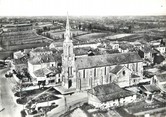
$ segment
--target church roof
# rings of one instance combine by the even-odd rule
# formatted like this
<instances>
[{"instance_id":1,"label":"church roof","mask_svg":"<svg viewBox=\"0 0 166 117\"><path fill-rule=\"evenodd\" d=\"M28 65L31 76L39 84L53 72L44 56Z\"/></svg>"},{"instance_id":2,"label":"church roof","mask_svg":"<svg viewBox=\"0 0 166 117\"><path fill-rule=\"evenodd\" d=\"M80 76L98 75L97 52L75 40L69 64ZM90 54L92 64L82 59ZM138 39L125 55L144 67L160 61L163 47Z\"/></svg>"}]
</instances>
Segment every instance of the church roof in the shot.
<instances>
[{"instance_id":1,"label":"church roof","mask_svg":"<svg viewBox=\"0 0 166 117\"><path fill-rule=\"evenodd\" d=\"M109 83L111 84L99 85L97 86L92 89L91 89L87 92L89 93L96 96L101 102L104 102L113 100L126 97L129 96L131 96L135 94L133 93L132 92L121 88L117 85L114 83Z\"/></svg>"},{"instance_id":2,"label":"church roof","mask_svg":"<svg viewBox=\"0 0 166 117\"><path fill-rule=\"evenodd\" d=\"M111 73L116 74L122 69L123 69L124 66L116 65L118 66L114 66L116 67L112 69L111 72Z\"/></svg>"},{"instance_id":3,"label":"church roof","mask_svg":"<svg viewBox=\"0 0 166 117\"><path fill-rule=\"evenodd\" d=\"M156 75L157 79L161 82L166 82L166 74L158 74L160 75Z\"/></svg>"},{"instance_id":4,"label":"church roof","mask_svg":"<svg viewBox=\"0 0 166 117\"><path fill-rule=\"evenodd\" d=\"M110 54L100 55L92 56L84 57L80 57L76 59L76 65L78 69L83 69L96 67L111 66L111 65L124 64L128 63L141 62L142 60L140 56L139 57L138 53L134 52L129 52L131 53L122 53Z\"/></svg>"}]
</instances>

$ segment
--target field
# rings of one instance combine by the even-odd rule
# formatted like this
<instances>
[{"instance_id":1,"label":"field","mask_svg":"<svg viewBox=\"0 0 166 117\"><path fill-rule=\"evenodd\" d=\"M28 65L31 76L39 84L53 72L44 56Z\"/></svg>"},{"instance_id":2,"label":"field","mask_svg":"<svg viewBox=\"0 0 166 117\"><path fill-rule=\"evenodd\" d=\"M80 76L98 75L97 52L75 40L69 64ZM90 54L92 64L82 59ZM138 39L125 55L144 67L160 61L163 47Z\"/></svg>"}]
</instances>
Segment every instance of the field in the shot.
<instances>
[{"instance_id":1,"label":"field","mask_svg":"<svg viewBox=\"0 0 166 117\"><path fill-rule=\"evenodd\" d=\"M117 39L130 36L134 34L129 34L123 33L125 34L117 34L112 36L108 36L105 38L112 39Z\"/></svg>"},{"instance_id":2,"label":"field","mask_svg":"<svg viewBox=\"0 0 166 117\"><path fill-rule=\"evenodd\" d=\"M7 58L12 56L13 51L0 51L0 60L3 60Z\"/></svg>"},{"instance_id":3,"label":"field","mask_svg":"<svg viewBox=\"0 0 166 117\"><path fill-rule=\"evenodd\" d=\"M138 40L144 39L144 34L117 34L119 35L109 36L105 38L111 41L130 41L130 42Z\"/></svg>"},{"instance_id":4,"label":"field","mask_svg":"<svg viewBox=\"0 0 166 117\"><path fill-rule=\"evenodd\" d=\"M47 33L51 35L49 36L53 39L57 39L55 40L64 38L63 35L64 37L65 30L53 30L51 31L45 32L44 35L47 35ZM77 30L71 30L71 34L72 32L73 36L77 36L86 34L89 32Z\"/></svg>"},{"instance_id":5,"label":"field","mask_svg":"<svg viewBox=\"0 0 166 117\"><path fill-rule=\"evenodd\" d=\"M109 35L108 33L91 33L89 34L83 35L76 37L77 40L84 41L94 41L105 37Z\"/></svg>"},{"instance_id":6,"label":"field","mask_svg":"<svg viewBox=\"0 0 166 117\"><path fill-rule=\"evenodd\" d=\"M31 43L27 44L19 45L9 46L9 50L18 50L27 49L39 47L45 46L50 44L47 43Z\"/></svg>"},{"instance_id":7,"label":"field","mask_svg":"<svg viewBox=\"0 0 166 117\"><path fill-rule=\"evenodd\" d=\"M0 51L0 60L5 59L9 57L12 57L12 53L15 51L20 50L33 48L45 46L47 45L48 47L48 44L46 43L34 43L30 44L18 45L13 46L9 46L8 49L9 50Z\"/></svg>"}]
</instances>

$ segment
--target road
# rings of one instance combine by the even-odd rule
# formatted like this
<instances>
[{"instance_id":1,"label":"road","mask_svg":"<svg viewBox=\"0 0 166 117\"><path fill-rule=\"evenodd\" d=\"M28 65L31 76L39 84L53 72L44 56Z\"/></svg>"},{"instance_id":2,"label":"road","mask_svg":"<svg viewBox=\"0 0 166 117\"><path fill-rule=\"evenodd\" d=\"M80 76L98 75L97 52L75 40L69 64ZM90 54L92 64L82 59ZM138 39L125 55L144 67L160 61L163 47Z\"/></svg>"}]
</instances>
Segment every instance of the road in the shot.
<instances>
[{"instance_id":1,"label":"road","mask_svg":"<svg viewBox=\"0 0 166 117\"><path fill-rule=\"evenodd\" d=\"M66 105L65 103L65 99L63 98L59 100L58 100L56 104L58 105L58 107L49 112L48 113L48 117L57 117L61 115L61 114L65 114L63 113L68 110L65 110L71 106L75 107L73 106L82 102L83 103L87 102L87 93L83 92L79 92L81 93L76 93L71 95L65 96L66 98Z\"/></svg>"},{"instance_id":2,"label":"road","mask_svg":"<svg viewBox=\"0 0 166 117\"><path fill-rule=\"evenodd\" d=\"M0 71L0 117L20 117L20 110L23 109L23 106L16 104L16 101L15 103L13 92L11 91L13 83L12 84L11 79L8 79L4 77L4 75L8 69L3 69L1 70Z\"/></svg>"}]
</instances>

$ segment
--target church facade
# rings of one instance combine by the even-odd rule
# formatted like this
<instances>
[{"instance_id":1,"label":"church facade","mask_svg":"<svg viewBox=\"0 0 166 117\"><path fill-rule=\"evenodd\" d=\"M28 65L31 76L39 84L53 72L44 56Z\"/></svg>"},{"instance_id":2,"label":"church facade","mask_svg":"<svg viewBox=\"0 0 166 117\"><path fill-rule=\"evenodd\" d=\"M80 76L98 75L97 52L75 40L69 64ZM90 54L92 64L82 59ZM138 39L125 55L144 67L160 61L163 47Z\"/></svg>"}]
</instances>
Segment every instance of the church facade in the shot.
<instances>
[{"instance_id":1,"label":"church facade","mask_svg":"<svg viewBox=\"0 0 166 117\"><path fill-rule=\"evenodd\" d=\"M74 88L77 90L83 90L90 89L96 86L101 85L112 83L115 83L121 87L126 87L137 84L143 77L143 62L138 53L134 52L124 53L109 54L90 56L76 57L73 51L73 44L71 38L69 20L67 16L66 30L65 35L65 39L63 43L62 65L62 86L63 86L68 89L70 88Z\"/></svg>"}]
</instances>

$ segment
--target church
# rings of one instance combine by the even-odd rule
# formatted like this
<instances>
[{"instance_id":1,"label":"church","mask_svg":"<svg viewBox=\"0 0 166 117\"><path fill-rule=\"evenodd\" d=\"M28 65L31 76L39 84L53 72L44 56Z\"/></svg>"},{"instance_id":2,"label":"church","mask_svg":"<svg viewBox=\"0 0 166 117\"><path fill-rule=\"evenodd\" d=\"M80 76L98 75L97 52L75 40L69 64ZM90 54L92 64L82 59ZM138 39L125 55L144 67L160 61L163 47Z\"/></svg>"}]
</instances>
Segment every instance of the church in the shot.
<instances>
[{"instance_id":1,"label":"church","mask_svg":"<svg viewBox=\"0 0 166 117\"><path fill-rule=\"evenodd\" d=\"M138 84L139 82L143 77L143 62L141 58L138 54L137 52L120 53L112 54L97 55L91 56L85 56L79 57L75 56L75 54L73 50L74 46L73 45L72 38L70 30L69 18L67 16L65 39L63 43L62 65L62 86L67 89L73 89L73 88L79 91L80 90L85 90L90 89L96 86L101 85L112 83L114 83L121 87L126 87Z\"/></svg>"}]
</instances>

